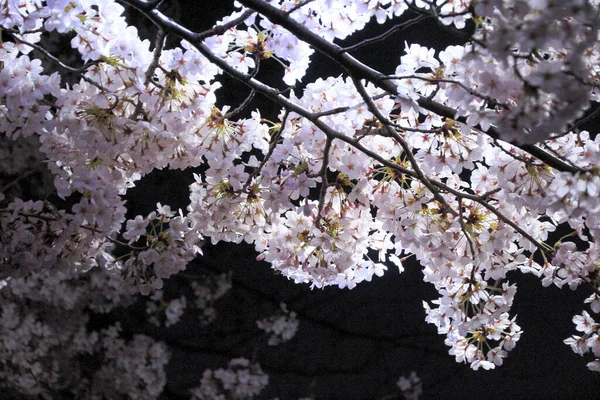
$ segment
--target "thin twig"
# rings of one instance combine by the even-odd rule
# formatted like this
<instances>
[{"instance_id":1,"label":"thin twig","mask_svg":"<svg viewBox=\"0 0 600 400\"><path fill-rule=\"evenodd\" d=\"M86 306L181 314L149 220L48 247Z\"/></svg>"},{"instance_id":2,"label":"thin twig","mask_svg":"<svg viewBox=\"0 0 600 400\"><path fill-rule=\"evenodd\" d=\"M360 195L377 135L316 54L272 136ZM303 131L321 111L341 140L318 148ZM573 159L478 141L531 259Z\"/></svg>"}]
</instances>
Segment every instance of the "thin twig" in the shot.
<instances>
[{"instance_id":1,"label":"thin twig","mask_svg":"<svg viewBox=\"0 0 600 400\"><path fill-rule=\"evenodd\" d=\"M502 212L490 204L481 196L473 195L456 190L439 181L432 181L436 186L445 191L456 196L472 200L477 202L490 211L501 221L510 226L542 251L547 252L554 253L554 249L547 245L539 242L530 235L509 218L505 216Z\"/></svg>"},{"instance_id":2,"label":"thin twig","mask_svg":"<svg viewBox=\"0 0 600 400\"><path fill-rule=\"evenodd\" d=\"M290 9L291 10L287 10L287 13L290 14L301 8L310 3L314 2L314 0L303 0L305 1L301 1Z\"/></svg>"},{"instance_id":3,"label":"thin twig","mask_svg":"<svg viewBox=\"0 0 600 400\"><path fill-rule=\"evenodd\" d=\"M245 183L242 190L246 190L249 185L254 178L261 172L264 166L268 161L272 155L277 144L278 140L282 133L285 127L285 125L290 113L288 109L285 109L285 113L282 119L281 126L272 139L269 149L267 153L261 162L258 168L250 174L249 174L248 178Z\"/></svg>"},{"instance_id":4,"label":"thin twig","mask_svg":"<svg viewBox=\"0 0 600 400\"><path fill-rule=\"evenodd\" d=\"M467 230L466 225L464 221L464 213L465 211L463 203L463 199L462 197L458 197L457 199L459 204L459 223L461 227L461 229L468 243L472 256L473 258L476 255L473 243L469 233Z\"/></svg>"},{"instance_id":5,"label":"thin twig","mask_svg":"<svg viewBox=\"0 0 600 400\"><path fill-rule=\"evenodd\" d=\"M384 33L372 38L361 40L360 42L353 45L342 48L340 51L345 52L352 52L356 50L365 46L373 44L384 40L396 32L400 30L405 29L426 19L430 17L423 15L419 15L419 16L394 26Z\"/></svg>"},{"instance_id":6,"label":"thin twig","mask_svg":"<svg viewBox=\"0 0 600 400\"><path fill-rule=\"evenodd\" d=\"M326 141L325 146L323 152L323 159L321 169L319 173L322 179L318 203L318 210L315 222L315 225L320 228L322 222L320 222L326 194L329 183L327 177L327 173L329 161L329 154L333 140L331 137L328 137Z\"/></svg>"},{"instance_id":7,"label":"thin twig","mask_svg":"<svg viewBox=\"0 0 600 400\"><path fill-rule=\"evenodd\" d=\"M19 43L24 44L42 53L42 55L48 59L62 69L75 74L85 81L98 88L103 92L107 92L108 90L98 83L87 77L82 73L89 67L96 64L96 62L86 64L80 68L76 68L69 66L65 64L42 47L24 40L18 36L15 36L16 32L10 31L9 29L8 33Z\"/></svg>"},{"instance_id":8,"label":"thin twig","mask_svg":"<svg viewBox=\"0 0 600 400\"><path fill-rule=\"evenodd\" d=\"M28 170L0 188L0 193L4 192L10 187L17 184L20 180L24 179L35 173L39 171L39 167L35 167L37 168L32 168Z\"/></svg>"},{"instance_id":9,"label":"thin twig","mask_svg":"<svg viewBox=\"0 0 600 400\"><path fill-rule=\"evenodd\" d=\"M224 118L228 119L232 119L234 117L246 108L250 103L254 97L256 93L257 92L253 89L252 88L249 94L246 98L239 106L225 114Z\"/></svg>"},{"instance_id":10,"label":"thin twig","mask_svg":"<svg viewBox=\"0 0 600 400\"><path fill-rule=\"evenodd\" d=\"M416 79L435 84L442 83L446 83L457 86L464 90L468 93L475 97L479 98L486 101L489 105L493 106L497 106L502 108L508 111L509 107L508 104L500 102L490 97L477 92L474 90L468 87L461 82L453 79L443 78L427 77L427 76L411 74L412 75L387 75L382 79L389 80L395 80ZM427 96L432 98L434 96Z\"/></svg>"}]
</instances>

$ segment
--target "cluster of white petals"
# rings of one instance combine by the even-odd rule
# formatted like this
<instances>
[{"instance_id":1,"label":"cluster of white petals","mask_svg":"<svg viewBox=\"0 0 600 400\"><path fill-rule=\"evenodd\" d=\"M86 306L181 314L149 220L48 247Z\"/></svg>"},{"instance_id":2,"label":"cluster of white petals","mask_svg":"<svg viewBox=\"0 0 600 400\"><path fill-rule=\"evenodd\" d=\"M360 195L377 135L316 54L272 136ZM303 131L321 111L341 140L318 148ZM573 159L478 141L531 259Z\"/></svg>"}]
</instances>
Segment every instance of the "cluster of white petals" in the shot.
<instances>
[{"instance_id":1,"label":"cluster of white petals","mask_svg":"<svg viewBox=\"0 0 600 400\"><path fill-rule=\"evenodd\" d=\"M262 371L260 365L253 363L246 359L242 358L238 358L230 360L226 369L222 368L215 370L208 369L204 371L200 386L191 390L192 399L197 400L215 400L238 399L251 399L258 395L269 384L269 376Z\"/></svg>"},{"instance_id":2,"label":"cluster of white petals","mask_svg":"<svg viewBox=\"0 0 600 400\"><path fill-rule=\"evenodd\" d=\"M168 301L164 299L162 290L157 290L150 296L146 302L146 312L148 315L148 322L158 327L164 324L165 327L169 327L178 323L185 311L187 303L185 296Z\"/></svg>"},{"instance_id":3,"label":"cluster of white petals","mask_svg":"<svg viewBox=\"0 0 600 400\"><path fill-rule=\"evenodd\" d=\"M119 337L120 326L116 325L101 332L101 345L104 351L104 360L102 366L95 376L92 385L92 397L96 396L102 398L120 398L155 399L161 394L166 383L166 373L164 368L169 360L169 355L165 344L157 342L145 335L136 335L130 340L125 340Z\"/></svg>"},{"instance_id":4,"label":"cluster of white petals","mask_svg":"<svg viewBox=\"0 0 600 400\"><path fill-rule=\"evenodd\" d=\"M232 287L231 274L224 273L219 275L209 274L203 274L201 281L195 280L190 283L195 296L194 304L194 308L199 311L199 320L201 324L205 325L213 322L216 317L217 312L215 306L215 302L221 298L230 291Z\"/></svg>"},{"instance_id":5,"label":"cluster of white petals","mask_svg":"<svg viewBox=\"0 0 600 400\"><path fill-rule=\"evenodd\" d=\"M269 334L268 343L269 346L276 346L282 343L284 343L292 339L296 334L298 329L299 323L296 312L288 310L286 304L282 303L280 305L281 313L261 320L256 321L257 327Z\"/></svg>"},{"instance_id":6,"label":"cluster of white petals","mask_svg":"<svg viewBox=\"0 0 600 400\"><path fill-rule=\"evenodd\" d=\"M574 352L582 356L587 352L591 352L596 357L594 361L588 363L587 365L590 370L600 372L600 336L597 334L600 329L600 324L596 323L594 319L590 316L588 312L583 311L581 315L577 315L573 317L573 322L576 326L576 330L582 333L582 336L574 335L564 341L568 345L571 347Z\"/></svg>"},{"instance_id":7,"label":"cluster of white petals","mask_svg":"<svg viewBox=\"0 0 600 400\"><path fill-rule=\"evenodd\" d=\"M46 271L19 278L10 278L0 282L0 302L2 311L0 317L0 379L4 385L26 395L51 396L57 392L66 393L79 398L107 395L111 398L135 398L154 399L161 393L166 381L164 368L169 359L165 345L143 335L136 335L130 342L120 338L118 325L102 331L88 330L91 312L105 314L119 307L126 307L133 302L118 272L102 268L97 268L83 275L75 269L68 271ZM104 363L96 363L101 358Z\"/></svg>"}]
</instances>

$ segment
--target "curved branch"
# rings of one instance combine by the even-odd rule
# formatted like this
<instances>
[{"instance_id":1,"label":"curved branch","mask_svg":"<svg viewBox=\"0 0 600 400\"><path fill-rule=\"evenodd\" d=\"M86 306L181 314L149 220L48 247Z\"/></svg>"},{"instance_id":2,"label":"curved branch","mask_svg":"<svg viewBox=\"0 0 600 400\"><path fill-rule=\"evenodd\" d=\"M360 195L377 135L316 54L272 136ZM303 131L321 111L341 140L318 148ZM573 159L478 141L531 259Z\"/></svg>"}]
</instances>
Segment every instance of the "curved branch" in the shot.
<instances>
[{"instance_id":1,"label":"curved branch","mask_svg":"<svg viewBox=\"0 0 600 400\"><path fill-rule=\"evenodd\" d=\"M368 45L382 41L386 39L394 33L400 30L406 29L407 28L431 17L424 15L420 15L416 17L394 26L385 32L375 37L362 40L360 42L342 49L343 52L351 52Z\"/></svg>"},{"instance_id":2,"label":"curved branch","mask_svg":"<svg viewBox=\"0 0 600 400\"><path fill-rule=\"evenodd\" d=\"M258 12L266 17L272 22L280 25L291 32L299 39L305 42L334 61L344 68L357 79L366 79L378 87L394 95L398 94L396 85L386 79L386 75L362 63L355 58L346 53L346 50L337 45L326 40L290 17L289 13L274 7L262 0L239 0L243 5ZM194 32L180 25L157 10L148 6L149 1L143 0L119 0L138 9L158 26L183 38L194 44L200 51L201 42L204 38L216 34L221 30L216 27L211 30L201 33ZM579 170L535 145L511 143L515 146L520 148L556 170L577 174ZM444 117L466 123L466 117L456 117L457 110L427 98L421 96L417 102L420 107ZM221 28L232 27L243 21L243 16L249 16L253 13L247 10L239 17L219 27ZM496 139L500 139L500 134L494 127L490 127L485 134ZM212 62L218 65L229 74L231 69L223 68L224 63L216 61L213 56ZM248 83L245 77L242 82ZM239 79L238 75L232 77Z\"/></svg>"},{"instance_id":3,"label":"curved branch","mask_svg":"<svg viewBox=\"0 0 600 400\"><path fill-rule=\"evenodd\" d=\"M414 178L420 180L418 174L414 171L385 159L378 154L362 146L358 140L347 136L335 130L319 119L320 115L309 111L291 101L282 95L281 92L257 80L251 75L244 74L234 69L224 60L213 53L199 40L195 38L195 33L181 26L154 8L154 11L143 13L156 24L169 32L186 39L200 51L208 60L216 65L232 77L240 81L286 109L308 119L328 137L342 140L381 164ZM454 189L439 181L431 180L431 183L440 189L457 197L471 199L478 202L493 213L501 220L532 243L543 252L551 250L544 246L493 206L487 202L487 198L462 192ZM348 71L358 80L366 74L370 74L376 78L376 82L391 83L384 79L384 75L364 65L345 53L332 54L332 57L350 61L351 70ZM530 145L519 146L522 150L530 149L529 153L551 166L562 171L577 172L577 169L554 157L536 146ZM422 98L418 102L427 104L432 112L452 119L456 111L446 106L428 99ZM278 10L259 0L239 0L243 3L252 3L257 2L264 7L269 7L267 11L273 8L281 18L288 20L286 13L282 16ZM338 46L328 42L309 31L302 29L304 36L316 36L319 43L323 42L329 48L338 48ZM130 2L137 2L141 0L126 0ZM535 155L532 151L542 155L542 157ZM488 135L493 137L488 130ZM545 160L549 159L552 164Z\"/></svg>"},{"instance_id":4,"label":"curved branch","mask_svg":"<svg viewBox=\"0 0 600 400\"><path fill-rule=\"evenodd\" d=\"M248 8L237 17L221 25L217 25L212 28L202 32L193 32L179 25L183 29L187 32L186 39L189 41L196 40L200 41L212 36L223 34L228 30L238 25L250 17L250 16L256 12ZM118 2L132 7L136 9L147 17L156 13L161 15L172 24L176 24L172 19L166 16L157 10L157 5L163 0L117 0ZM155 20L150 18L159 28L163 28L162 24Z\"/></svg>"},{"instance_id":5,"label":"curved branch","mask_svg":"<svg viewBox=\"0 0 600 400\"><path fill-rule=\"evenodd\" d=\"M378 87L394 95L398 94L396 85L386 80L384 74L362 63L345 52L345 50L337 45L326 40L291 18L287 13L274 7L262 0L238 0L245 6L253 9L266 17L272 22L280 25L294 34L299 39L305 42L343 67L349 73L359 79L367 79ZM548 165L560 171L575 173L579 170L552 155L535 145L511 143L529 153ZM420 107L444 117L466 123L466 117L456 117L457 110L422 96L417 102ZM493 126L485 133L493 138L500 139L500 134Z\"/></svg>"},{"instance_id":6,"label":"curved branch","mask_svg":"<svg viewBox=\"0 0 600 400\"><path fill-rule=\"evenodd\" d=\"M189 41L203 55L211 62L220 68L233 78L243 83L274 102L291 111L309 120L327 136L333 138L339 139L349 144L366 155L376 160L382 164L395 169L411 177L416 178L415 172L396 164L390 162L384 159L374 152L361 145L356 139L347 136L333 129L323 121L319 120L320 114L311 112L291 101L282 95L280 91L261 82L249 75L236 70L220 57L215 54L205 45L200 40L196 39L196 34L188 29L180 25L154 8L153 10L144 14L153 22L158 26L162 27L166 32L171 33ZM141 0L126 0L130 3L136 3Z\"/></svg>"}]
</instances>

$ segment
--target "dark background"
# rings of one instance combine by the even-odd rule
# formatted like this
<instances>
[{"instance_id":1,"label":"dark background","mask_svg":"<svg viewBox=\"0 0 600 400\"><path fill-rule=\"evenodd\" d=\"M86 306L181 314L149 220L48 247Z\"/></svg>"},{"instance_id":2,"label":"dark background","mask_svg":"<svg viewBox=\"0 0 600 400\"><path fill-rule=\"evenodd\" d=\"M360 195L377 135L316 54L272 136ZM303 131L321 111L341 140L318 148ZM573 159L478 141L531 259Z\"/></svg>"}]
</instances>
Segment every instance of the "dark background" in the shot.
<instances>
[{"instance_id":1,"label":"dark background","mask_svg":"<svg viewBox=\"0 0 600 400\"><path fill-rule=\"evenodd\" d=\"M513 273L509 280L519 284L513 312L524 331L521 339L500 368L490 371L471 371L468 365L456 363L433 326L425 323L422 301L437 298L431 285L423 283L421 269L417 263L406 263L406 271L400 275L394 266L382 277L361 284L351 291L332 288L311 291L307 285L297 285L274 273L267 264L255 261L256 253L247 245L220 244L205 247L205 255L191 264L186 273L203 269L215 272L233 271L233 289L217 303L218 318L211 326L203 327L189 315L172 328L151 333L170 344L172 360L168 368L169 381L163 398L182 398L188 389L199 385L202 372L207 368L225 367L230 358L245 357L257 361L270 376L270 384L261 395L260 399L294 399L311 395L318 399L377 399L399 393L395 385L399 377L415 370L423 381L423 399L600 399L600 375L588 370L585 365L592 357L581 358L562 342L575 331L571 316L583 310L583 299L589 295L585 287L576 292L542 287L536 277ZM441 49L448 45L465 43L460 37L442 29L431 21L393 35L384 43L361 49L352 55L382 72L393 72L403 51L405 41ZM155 171L130 190L127 197L130 215L146 214L154 210L157 202L185 210L188 200L188 186L193 180L191 171ZM172 16L190 29L202 30L210 27L230 10L230 1L188 1L170 5ZM255 321L277 312L280 302L287 303L289 309L298 313L301 329L291 342L268 348L265 338L256 327ZM338 76L342 71L322 54L314 54L305 84L321 76ZM223 79L223 88L218 91L219 104L238 105L249 91L235 82ZM259 78L282 89L280 68L267 62L262 64ZM362 32L342 43L347 45L377 34L390 27L375 24L373 29ZM249 109L260 108L263 115L269 117L266 110L272 110L275 116L279 109L258 96ZM149 331L147 324L132 317L128 328ZM185 277L185 273L169 282L167 290L175 290ZM144 27L143 17L133 16L135 23Z\"/></svg>"}]
</instances>

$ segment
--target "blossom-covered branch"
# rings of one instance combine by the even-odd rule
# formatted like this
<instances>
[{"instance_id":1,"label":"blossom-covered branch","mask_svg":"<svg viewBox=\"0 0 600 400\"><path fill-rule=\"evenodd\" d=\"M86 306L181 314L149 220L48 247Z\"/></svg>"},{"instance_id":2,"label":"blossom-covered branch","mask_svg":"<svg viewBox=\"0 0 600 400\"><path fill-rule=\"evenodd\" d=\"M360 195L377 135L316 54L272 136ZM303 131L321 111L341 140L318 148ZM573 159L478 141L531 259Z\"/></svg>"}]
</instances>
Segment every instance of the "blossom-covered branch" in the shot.
<instances>
[{"instance_id":1,"label":"blossom-covered branch","mask_svg":"<svg viewBox=\"0 0 600 400\"><path fill-rule=\"evenodd\" d=\"M95 267L117 272L130 291L154 295L149 314L163 309L162 281L183 270L199 254L202 240L252 243L262 259L291 280L319 288L330 285L349 288L383 274L391 264L403 270L402 260L413 255L422 264L425 280L433 284L440 298L424 305L428 322L436 325L456 359L478 369L499 366L522 334L510 310L517 287L506 280L508 272L516 270L541 276L543 284L575 288L585 281L597 297L600 221L600 141L586 131L571 130L598 99L599 29L598 5L593 1L523 2L518 7L508 0L482 2L343 0L286 1L240 0L235 11L204 32L195 32L161 11L160 1L122 0L123 5L135 8L157 28L153 45L123 18L124 7L112 1L0 1L0 27L12 37L0 47L0 129L9 141L36 136L63 207L51 202L17 198L0 193L0 258L7 266L3 286L10 289L12 281L51 270L55 273L84 273ZM399 19L407 10L460 31L470 19L476 24L470 42L438 51L407 42L393 74L384 74L352 57L348 51L387 39L388 34L344 48L335 44L372 23ZM144 175L163 168L180 169L197 168L186 212L159 203L152 213L129 218L123 197ZM323 75L311 82L305 82L314 51L325 54L345 72L337 78ZM250 90L240 105L217 100L220 87L234 79ZM61 61L45 40L67 36L80 68ZM165 317L155 318L157 324L175 324L188 303L183 296L167 304ZM256 390L266 384L260 367L238 360L218 374L232 375L252 369L257 377ZM261 72L268 62L283 73L281 85L263 83ZM276 111L252 109L255 95L265 97ZM213 390L220 376L208 369L205 390ZM181 42L170 49L165 36L177 36ZM560 240L550 234L558 229L570 232ZM579 339L574 348L581 353L588 349ZM595 329L578 327L590 338ZM580 250L569 237L586 243ZM141 348L153 345L138 337ZM114 338L116 327L105 335ZM120 341L109 348L121 349Z\"/></svg>"}]
</instances>

